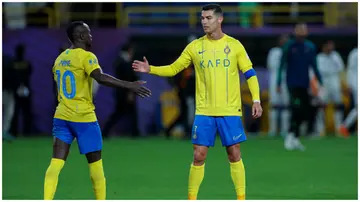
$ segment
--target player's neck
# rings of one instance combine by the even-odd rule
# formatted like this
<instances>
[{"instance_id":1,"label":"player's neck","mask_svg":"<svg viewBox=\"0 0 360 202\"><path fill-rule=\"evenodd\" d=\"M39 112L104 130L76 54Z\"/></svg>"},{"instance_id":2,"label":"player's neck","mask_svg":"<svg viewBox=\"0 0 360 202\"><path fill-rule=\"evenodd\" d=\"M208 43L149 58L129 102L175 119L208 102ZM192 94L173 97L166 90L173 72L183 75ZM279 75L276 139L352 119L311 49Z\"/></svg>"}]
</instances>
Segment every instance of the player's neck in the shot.
<instances>
[{"instance_id":1,"label":"player's neck","mask_svg":"<svg viewBox=\"0 0 360 202\"><path fill-rule=\"evenodd\" d=\"M74 43L71 47L71 49L75 49L80 48L86 51L88 50L88 49L85 44Z\"/></svg>"},{"instance_id":2,"label":"player's neck","mask_svg":"<svg viewBox=\"0 0 360 202\"><path fill-rule=\"evenodd\" d=\"M212 40L217 40L221 39L224 35L224 34L221 29L218 30L212 33L209 33L208 32L207 37Z\"/></svg>"}]
</instances>

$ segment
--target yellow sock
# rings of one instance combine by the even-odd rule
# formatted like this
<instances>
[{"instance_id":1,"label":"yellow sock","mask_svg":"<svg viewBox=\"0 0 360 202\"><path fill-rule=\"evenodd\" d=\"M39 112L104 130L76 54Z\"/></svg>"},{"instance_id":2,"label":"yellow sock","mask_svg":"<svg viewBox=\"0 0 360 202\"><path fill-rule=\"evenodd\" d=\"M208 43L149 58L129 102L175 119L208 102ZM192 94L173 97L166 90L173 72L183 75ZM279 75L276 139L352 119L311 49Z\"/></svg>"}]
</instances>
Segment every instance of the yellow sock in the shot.
<instances>
[{"instance_id":1,"label":"yellow sock","mask_svg":"<svg viewBox=\"0 0 360 202\"><path fill-rule=\"evenodd\" d=\"M44 200L52 200L54 197L56 190L58 182L58 178L59 174L62 169L64 165L65 161L61 159L52 158L49 166L46 172L44 186Z\"/></svg>"},{"instance_id":2,"label":"yellow sock","mask_svg":"<svg viewBox=\"0 0 360 202\"><path fill-rule=\"evenodd\" d=\"M194 166L192 163L191 165L189 177L188 188L188 199L191 200L196 200L197 198L198 191L204 177L204 168L205 164L204 164L201 166Z\"/></svg>"},{"instance_id":3,"label":"yellow sock","mask_svg":"<svg viewBox=\"0 0 360 202\"><path fill-rule=\"evenodd\" d=\"M106 182L104 174L102 160L100 160L89 164L90 174L91 179L93 186L94 191L96 200L105 200L106 198Z\"/></svg>"},{"instance_id":4,"label":"yellow sock","mask_svg":"<svg viewBox=\"0 0 360 202\"><path fill-rule=\"evenodd\" d=\"M241 158L241 160L240 161L232 163L230 161L230 165L231 177L233 181L235 188L238 200L245 200L245 170L244 165Z\"/></svg>"}]
</instances>

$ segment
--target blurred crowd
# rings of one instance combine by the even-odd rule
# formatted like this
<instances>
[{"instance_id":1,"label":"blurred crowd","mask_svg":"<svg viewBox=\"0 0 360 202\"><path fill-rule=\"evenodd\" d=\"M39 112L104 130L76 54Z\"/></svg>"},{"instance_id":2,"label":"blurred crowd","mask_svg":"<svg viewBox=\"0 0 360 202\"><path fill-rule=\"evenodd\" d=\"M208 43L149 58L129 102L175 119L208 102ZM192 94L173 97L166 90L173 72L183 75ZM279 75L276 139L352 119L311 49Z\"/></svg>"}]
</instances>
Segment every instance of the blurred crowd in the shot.
<instances>
[{"instance_id":1,"label":"blurred crowd","mask_svg":"<svg viewBox=\"0 0 360 202\"><path fill-rule=\"evenodd\" d=\"M189 12L174 12L166 11L170 8L177 7L196 6L199 8L205 3L199 2L165 2L149 3L143 2L139 3L135 2L111 3L63 3L41 2L11 2L7 3L3 3L4 13L3 26L10 29L30 27L48 27L56 20L59 26L66 25L71 21L84 20L91 26L102 27L117 27L118 12L120 12L121 21L131 21L130 27L138 25L143 26L151 25L152 26L188 26ZM246 28L255 26L253 22L256 21L256 15L263 6L271 10L263 10L261 14L264 19L263 26L278 26L289 25L299 19L309 19L307 24L314 25L324 25L325 21L315 19L321 19L328 16L321 7L328 3L316 2L305 3L292 2L288 3L264 2L227 2L220 5L236 8L236 12L225 12L225 17L239 19L230 21L224 20L227 25L234 25ZM357 25L357 7L352 3L338 3L331 12L336 11L338 26ZM128 8L134 8L132 7L142 8L141 12L123 13ZM312 7L312 11L307 11L299 6L308 6ZM184 23L175 22L166 19L182 19ZM281 9L277 9L278 6L288 6L288 11ZM151 12L153 8L158 12ZM56 12L54 16L50 10Z\"/></svg>"},{"instance_id":2,"label":"blurred crowd","mask_svg":"<svg viewBox=\"0 0 360 202\"><path fill-rule=\"evenodd\" d=\"M309 113L306 121L302 126L302 133L308 136L320 136L325 134L326 130L325 126L326 122L325 109L331 104L333 104L333 113L327 114L327 118L334 121L335 129L335 133L349 136L349 128L352 127L357 119L357 86L358 64L358 58L357 47L351 50L348 54L346 62L344 62L341 56L336 50L336 46L333 40L325 40L321 46L319 52L316 57L317 65L319 71L323 82L324 91L320 93L319 82L311 68L309 74L311 79L309 88L311 108L308 109ZM267 59L267 67L270 73L269 84L269 102L270 106L269 119L269 135L274 136L278 134L285 136L287 135L290 127L290 98L288 90L289 89L286 85L286 72L283 73L281 91L277 91L277 86L278 72L283 51L283 47L289 39L289 35L283 35L279 37L277 46L270 49ZM344 117L345 110L344 103L344 97L350 95L352 102L352 108L353 108L346 119Z\"/></svg>"}]
</instances>

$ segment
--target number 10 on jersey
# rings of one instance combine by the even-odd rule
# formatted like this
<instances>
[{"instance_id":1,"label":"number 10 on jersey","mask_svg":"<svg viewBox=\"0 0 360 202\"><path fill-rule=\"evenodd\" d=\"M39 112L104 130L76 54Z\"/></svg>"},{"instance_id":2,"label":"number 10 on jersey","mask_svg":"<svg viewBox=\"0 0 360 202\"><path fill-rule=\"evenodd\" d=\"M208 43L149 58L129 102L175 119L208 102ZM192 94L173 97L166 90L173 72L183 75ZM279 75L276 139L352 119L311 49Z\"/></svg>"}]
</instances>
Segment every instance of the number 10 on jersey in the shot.
<instances>
[{"instance_id":1,"label":"number 10 on jersey","mask_svg":"<svg viewBox=\"0 0 360 202\"><path fill-rule=\"evenodd\" d=\"M60 88L62 87L63 94L66 98L71 99L75 97L76 93L76 86L75 77L73 73L71 71L67 70L61 75L61 74L60 70L56 70L57 80L57 85L59 94L60 92ZM69 77L70 83L70 88L72 89L67 89L67 84L66 86L67 78L68 77Z\"/></svg>"}]
</instances>

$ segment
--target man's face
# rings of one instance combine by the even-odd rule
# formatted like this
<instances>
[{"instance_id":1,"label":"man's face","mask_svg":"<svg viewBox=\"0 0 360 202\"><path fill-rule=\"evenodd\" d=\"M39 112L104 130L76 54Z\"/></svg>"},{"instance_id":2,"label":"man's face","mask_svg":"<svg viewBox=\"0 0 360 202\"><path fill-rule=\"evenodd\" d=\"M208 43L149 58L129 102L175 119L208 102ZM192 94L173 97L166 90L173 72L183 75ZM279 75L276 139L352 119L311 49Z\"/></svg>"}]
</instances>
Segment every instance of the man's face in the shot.
<instances>
[{"instance_id":1,"label":"man's face","mask_svg":"<svg viewBox=\"0 0 360 202\"><path fill-rule=\"evenodd\" d=\"M333 41L329 41L327 45L328 47L329 52L330 52L334 51L335 47L335 45Z\"/></svg>"},{"instance_id":2,"label":"man's face","mask_svg":"<svg viewBox=\"0 0 360 202\"><path fill-rule=\"evenodd\" d=\"M323 46L323 52L328 54L332 52L335 48L334 42L333 41L330 41L326 42Z\"/></svg>"},{"instance_id":3,"label":"man's face","mask_svg":"<svg viewBox=\"0 0 360 202\"><path fill-rule=\"evenodd\" d=\"M223 20L223 16L216 15L213 10L208 10L206 11L202 11L201 18L201 22L205 33L207 34L212 33L221 26L221 24Z\"/></svg>"},{"instance_id":4,"label":"man's face","mask_svg":"<svg viewBox=\"0 0 360 202\"><path fill-rule=\"evenodd\" d=\"M295 29L295 35L298 37L307 37L308 33L307 25L305 24L300 24L296 26Z\"/></svg>"},{"instance_id":5,"label":"man's face","mask_svg":"<svg viewBox=\"0 0 360 202\"><path fill-rule=\"evenodd\" d=\"M84 27L85 29L84 33L83 38L84 41L86 46L89 47L93 46L92 45L92 38L91 31L88 25L84 23Z\"/></svg>"}]
</instances>

